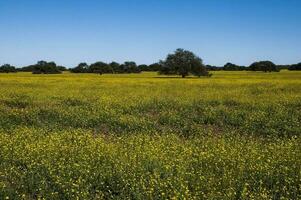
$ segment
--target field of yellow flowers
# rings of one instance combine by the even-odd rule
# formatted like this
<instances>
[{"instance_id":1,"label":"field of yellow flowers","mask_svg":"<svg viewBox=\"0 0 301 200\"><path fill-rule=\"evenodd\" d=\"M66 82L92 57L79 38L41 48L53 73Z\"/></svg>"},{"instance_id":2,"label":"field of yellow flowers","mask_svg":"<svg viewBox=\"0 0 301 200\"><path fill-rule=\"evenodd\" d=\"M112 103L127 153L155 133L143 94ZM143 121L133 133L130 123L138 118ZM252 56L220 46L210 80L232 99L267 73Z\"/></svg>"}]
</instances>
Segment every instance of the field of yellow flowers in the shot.
<instances>
[{"instance_id":1,"label":"field of yellow flowers","mask_svg":"<svg viewBox=\"0 0 301 200\"><path fill-rule=\"evenodd\" d=\"M211 78L183 78L159 76L153 73L114 75L78 74L67 73L56 75L33 75L28 73L0 74L0 199L301 199L301 72L282 71L278 73L246 72L214 72Z\"/></svg>"}]
</instances>

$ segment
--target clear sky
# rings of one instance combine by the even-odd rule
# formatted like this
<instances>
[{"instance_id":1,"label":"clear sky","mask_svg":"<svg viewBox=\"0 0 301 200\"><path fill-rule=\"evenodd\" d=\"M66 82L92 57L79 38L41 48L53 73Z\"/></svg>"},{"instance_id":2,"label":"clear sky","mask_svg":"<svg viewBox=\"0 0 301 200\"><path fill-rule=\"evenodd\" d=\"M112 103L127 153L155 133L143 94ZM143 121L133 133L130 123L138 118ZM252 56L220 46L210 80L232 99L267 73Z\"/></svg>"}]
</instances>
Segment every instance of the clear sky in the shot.
<instances>
[{"instance_id":1,"label":"clear sky","mask_svg":"<svg viewBox=\"0 0 301 200\"><path fill-rule=\"evenodd\" d=\"M73 67L79 63L84 61L89 63L97 61L109 62L113 60L120 62L132 60L140 64L144 63L149 64L165 58L167 54L178 48L184 48L194 52L203 59L205 64L220 65L230 62L242 65L250 65L253 61L270 60L278 64L289 64L301 62L301 0L0 0L0 64L9 63L17 66L21 66L35 63L39 60L54 61L58 64Z\"/></svg>"}]
</instances>

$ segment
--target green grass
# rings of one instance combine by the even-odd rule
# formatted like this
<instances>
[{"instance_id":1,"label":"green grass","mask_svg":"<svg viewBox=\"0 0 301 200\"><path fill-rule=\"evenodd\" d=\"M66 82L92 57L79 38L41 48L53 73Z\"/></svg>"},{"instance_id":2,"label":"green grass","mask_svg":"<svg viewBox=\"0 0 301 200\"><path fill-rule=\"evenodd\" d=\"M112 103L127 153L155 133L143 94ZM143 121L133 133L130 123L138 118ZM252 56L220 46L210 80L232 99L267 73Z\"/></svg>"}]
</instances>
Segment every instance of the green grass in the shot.
<instances>
[{"instance_id":1,"label":"green grass","mask_svg":"<svg viewBox=\"0 0 301 200\"><path fill-rule=\"evenodd\" d=\"M301 72L282 71L278 73L244 72L213 72L212 78L186 78L159 76L154 73L111 75L84 74L34 75L28 73L0 74L0 199L77 199L240 199L301 199Z\"/></svg>"}]
</instances>

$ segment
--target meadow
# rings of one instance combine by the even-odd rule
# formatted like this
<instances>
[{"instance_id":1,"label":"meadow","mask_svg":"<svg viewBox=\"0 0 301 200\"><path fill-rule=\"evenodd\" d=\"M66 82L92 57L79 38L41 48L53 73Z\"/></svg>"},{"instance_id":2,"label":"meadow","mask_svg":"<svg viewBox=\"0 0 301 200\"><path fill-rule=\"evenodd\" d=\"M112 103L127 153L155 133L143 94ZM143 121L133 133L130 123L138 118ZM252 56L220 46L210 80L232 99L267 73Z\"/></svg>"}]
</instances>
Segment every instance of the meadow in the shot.
<instances>
[{"instance_id":1,"label":"meadow","mask_svg":"<svg viewBox=\"0 0 301 200\"><path fill-rule=\"evenodd\" d=\"M0 199L301 199L301 72L282 71L278 73L269 73L245 71L235 72L213 72L213 77L200 78L190 77L184 79L174 76L160 76L155 73L99 75L95 74L75 74L67 73L55 75L34 75L30 73L0 74Z\"/></svg>"}]
</instances>

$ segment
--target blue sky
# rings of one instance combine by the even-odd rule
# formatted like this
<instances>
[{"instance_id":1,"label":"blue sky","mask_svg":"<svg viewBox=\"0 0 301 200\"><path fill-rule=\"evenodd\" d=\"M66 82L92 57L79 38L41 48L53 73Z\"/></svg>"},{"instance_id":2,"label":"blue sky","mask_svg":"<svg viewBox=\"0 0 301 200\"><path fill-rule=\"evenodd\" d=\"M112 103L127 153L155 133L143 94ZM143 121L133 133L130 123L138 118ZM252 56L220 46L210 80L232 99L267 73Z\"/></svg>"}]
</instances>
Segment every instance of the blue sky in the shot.
<instances>
[{"instance_id":1,"label":"blue sky","mask_svg":"<svg viewBox=\"0 0 301 200\"><path fill-rule=\"evenodd\" d=\"M13 0L0 0L0 64L8 63L19 66L32 64L40 60L54 61L58 64L73 67L83 61L90 63L97 61L109 62L113 60L120 62L132 60L140 64L144 63L149 64L165 58L167 54L178 48L184 48L194 52L203 59L205 64L218 65L224 65L227 61L242 65L250 65L253 61L270 60L278 64L285 64L301 62L301 0L295 0Z\"/></svg>"}]
</instances>

